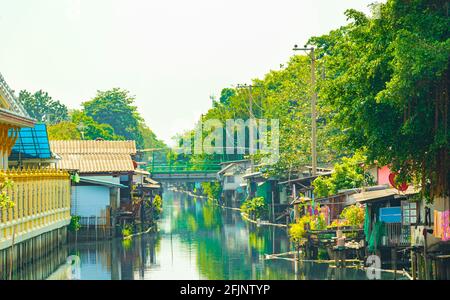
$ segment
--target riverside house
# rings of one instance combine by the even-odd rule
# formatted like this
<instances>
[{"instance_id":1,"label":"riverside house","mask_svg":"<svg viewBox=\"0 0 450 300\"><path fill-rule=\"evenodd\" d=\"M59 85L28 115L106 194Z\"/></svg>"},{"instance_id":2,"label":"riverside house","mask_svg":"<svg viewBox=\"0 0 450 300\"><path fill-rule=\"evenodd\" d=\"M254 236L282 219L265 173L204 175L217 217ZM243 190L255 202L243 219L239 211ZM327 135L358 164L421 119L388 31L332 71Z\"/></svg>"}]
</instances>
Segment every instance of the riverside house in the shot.
<instances>
[{"instance_id":1,"label":"riverside house","mask_svg":"<svg viewBox=\"0 0 450 300\"><path fill-rule=\"evenodd\" d=\"M105 235L110 238L115 232L114 228L121 216L133 216L135 212L132 201L131 192L133 177L137 166L133 159L136 153L135 141L73 140L69 141L50 141L51 150L59 157L57 164L58 168L69 170L74 174L75 181L72 191L72 215L80 217L80 224L83 229L94 229L96 238L100 235Z\"/></svg>"},{"instance_id":2,"label":"riverside house","mask_svg":"<svg viewBox=\"0 0 450 300\"><path fill-rule=\"evenodd\" d=\"M18 266L29 263L31 259L37 259L47 254L59 245L66 241L67 226L70 222L70 180L69 173L52 168L51 164L42 162L51 158L49 151L44 155L46 136L46 127L35 126L36 121L31 118L19 102L0 73L0 187L14 205L0 205L0 279L6 279L13 275ZM40 139L26 139L28 129L30 134L36 128L41 131ZM9 187L3 186L6 180L10 180L13 184ZM24 159L33 161L33 163L23 164Z\"/></svg>"},{"instance_id":3,"label":"riverside house","mask_svg":"<svg viewBox=\"0 0 450 300\"><path fill-rule=\"evenodd\" d=\"M241 202L245 200L246 192L245 188L246 186L246 182L243 177L251 166L251 160L236 160L238 161L233 161L221 163L221 169L218 173L218 179L221 184L223 196L226 201Z\"/></svg>"}]
</instances>

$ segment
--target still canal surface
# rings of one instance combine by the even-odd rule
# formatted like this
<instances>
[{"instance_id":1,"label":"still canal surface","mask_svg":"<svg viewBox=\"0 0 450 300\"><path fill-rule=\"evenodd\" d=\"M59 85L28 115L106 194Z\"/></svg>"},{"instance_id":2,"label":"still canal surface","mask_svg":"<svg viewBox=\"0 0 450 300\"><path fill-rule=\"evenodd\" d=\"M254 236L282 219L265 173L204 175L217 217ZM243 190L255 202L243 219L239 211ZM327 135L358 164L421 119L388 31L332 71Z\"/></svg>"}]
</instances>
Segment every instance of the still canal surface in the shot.
<instances>
[{"instance_id":1,"label":"still canal surface","mask_svg":"<svg viewBox=\"0 0 450 300\"><path fill-rule=\"evenodd\" d=\"M49 257L20 270L14 275L14 279L66 279L71 272L67 272L68 264L61 264L69 255L77 261L72 267L72 277L83 280L114 280L189 279L232 279L236 280L259 279L367 279L365 271L352 269L339 269L329 268L327 264L298 263L296 272L295 263L287 260L264 260L265 254L281 253L291 251L286 229L269 226L257 227L242 220L239 211L222 209L209 203L203 199L196 199L185 194L168 191L164 195L164 212L159 224L159 232L146 234L128 241L117 240L86 243L80 243L61 249ZM391 276L384 272L382 276Z\"/></svg>"}]
</instances>

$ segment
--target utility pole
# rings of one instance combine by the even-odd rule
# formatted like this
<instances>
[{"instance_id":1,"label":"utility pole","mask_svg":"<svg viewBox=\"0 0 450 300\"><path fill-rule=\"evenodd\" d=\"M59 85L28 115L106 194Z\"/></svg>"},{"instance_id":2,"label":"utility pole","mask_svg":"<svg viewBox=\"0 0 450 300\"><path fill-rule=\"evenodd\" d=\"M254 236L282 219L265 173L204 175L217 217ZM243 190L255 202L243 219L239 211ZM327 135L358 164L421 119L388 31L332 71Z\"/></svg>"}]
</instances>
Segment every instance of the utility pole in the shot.
<instances>
[{"instance_id":1,"label":"utility pole","mask_svg":"<svg viewBox=\"0 0 450 300\"><path fill-rule=\"evenodd\" d=\"M246 88L249 92L249 116L250 120L249 125L249 148L252 149L253 141L252 141L254 133L253 123L254 119L253 110L253 100L252 91L253 87L262 87L258 85L256 86L244 84L245 85L239 84L237 86L238 89ZM254 170L254 166L253 159L251 159L251 172L255 171Z\"/></svg>"},{"instance_id":2,"label":"utility pole","mask_svg":"<svg viewBox=\"0 0 450 300\"><path fill-rule=\"evenodd\" d=\"M299 48L295 44L293 51L310 51L311 65L311 83L312 87L311 104L312 132L311 143L312 165L312 176L317 176L317 115L316 106L317 102L316 79L316 74L315 65L316 61L315 54L315 48L313 47L308 48L305 44L305 48Z\"/></svg>"}]
</instances>

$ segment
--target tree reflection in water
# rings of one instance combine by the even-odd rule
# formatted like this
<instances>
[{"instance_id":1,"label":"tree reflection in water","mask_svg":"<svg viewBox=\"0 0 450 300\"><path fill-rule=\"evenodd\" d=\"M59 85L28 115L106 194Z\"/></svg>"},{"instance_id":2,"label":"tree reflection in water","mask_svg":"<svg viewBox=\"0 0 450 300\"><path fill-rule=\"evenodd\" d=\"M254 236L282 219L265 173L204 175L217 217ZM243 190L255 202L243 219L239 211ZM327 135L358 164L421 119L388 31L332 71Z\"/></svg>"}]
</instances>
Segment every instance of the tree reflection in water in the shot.
<instances>
[{"instance_id":1,"label":"tree reflection in water","mask_svg":"<svg viewBox=\"0 0 450 300\"><path fill-rule=\"evenodd\" d=\"M267 226L258 227L242 220L239 212L220 208L205 200L193 198L185 194L166 192L164 196L164 212L158 226L158 232L135 237L128 241L117 239L110 241L101 241L71 245L69 249L57 251L52 258L51 270L46 267L44 272L38 270L39 262L28 268L16 273L13 278L45 278L49 276L55 279L65 279L61 267L67 254L80 256L80 271L81 279L125 280L146 279L229 279L241 280L246 279L366 279L365 271L350 269L332 269L326 264L319 264L281 260L264 260L264 254L281 253L291 251L286 229Z\"/></svg>"}]
</instances>

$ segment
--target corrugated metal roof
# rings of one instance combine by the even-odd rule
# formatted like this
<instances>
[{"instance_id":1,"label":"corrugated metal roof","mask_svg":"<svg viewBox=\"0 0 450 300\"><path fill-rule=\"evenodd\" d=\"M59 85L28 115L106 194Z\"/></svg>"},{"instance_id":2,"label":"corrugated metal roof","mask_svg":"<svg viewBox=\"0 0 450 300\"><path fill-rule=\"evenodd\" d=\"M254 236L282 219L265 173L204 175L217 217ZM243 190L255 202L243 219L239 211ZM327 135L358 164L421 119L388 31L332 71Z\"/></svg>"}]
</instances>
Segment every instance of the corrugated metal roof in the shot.
<instances>
[{"instance_id":1,"label":"corrugated metal roof","mask_svg":"<svg viewBox=\"0 0 450 300\"><path fill-rule=\"evenodd\" d=\"M134 167L133 162L130 155L126 154L59 154L61 160L57 162L57 167L61 169L70 170L77 170L82 173L116 172L130 172L134 171Z\"/></svg>"},{"instance_id":2,"label":"corrugated metal roof","mask_svg":"<svg viewBox=\"0 0 450 300\"><path fill-rule=\"evenodd\" d=\"M81 173L123 172L131 172L135 170L131 156L136 153L135 141L83 141L73 140L71 141L50 141L50 149L62 159L57 162L57 167L61 169L72 170L77 170Z\"/></svg>"},{"instance_id":3,"label":"corrugated metal roof","mask_svg":"<svg viewBox=\"0 0 450 300\"><path fill-rule=\"evenodd\" d=\"M58 154L123 154L136 155L136 146L135 141L106 141L84 140L72 140L68 141L50 141L50 144L52 151Z\"/></svg>"}]
</instances>

